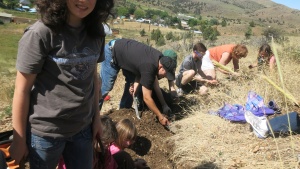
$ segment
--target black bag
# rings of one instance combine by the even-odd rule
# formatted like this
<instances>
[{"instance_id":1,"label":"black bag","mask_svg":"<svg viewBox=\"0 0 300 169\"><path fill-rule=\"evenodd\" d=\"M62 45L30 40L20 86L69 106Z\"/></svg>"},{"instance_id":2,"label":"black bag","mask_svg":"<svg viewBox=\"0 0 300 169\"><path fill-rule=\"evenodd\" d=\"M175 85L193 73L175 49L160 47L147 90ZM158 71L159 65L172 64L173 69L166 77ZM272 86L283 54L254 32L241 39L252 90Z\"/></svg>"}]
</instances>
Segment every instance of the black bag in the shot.
<instances>
[{"instance_id":1,"label":"black bag","mask_svg":"<svg viewBox=\"0 0 300 169\"><path fill-rule=\"evenodd\" d=\"M12 160L9 153L9 151L8 151L13 139L13 130L9 130L11 131L8 131L0 133L0 169L7 169L5 168L9 167L9 169L18 169L20 168L19 165L16 165L15 166L13 158Z\"/></svg>"}]
</instances>

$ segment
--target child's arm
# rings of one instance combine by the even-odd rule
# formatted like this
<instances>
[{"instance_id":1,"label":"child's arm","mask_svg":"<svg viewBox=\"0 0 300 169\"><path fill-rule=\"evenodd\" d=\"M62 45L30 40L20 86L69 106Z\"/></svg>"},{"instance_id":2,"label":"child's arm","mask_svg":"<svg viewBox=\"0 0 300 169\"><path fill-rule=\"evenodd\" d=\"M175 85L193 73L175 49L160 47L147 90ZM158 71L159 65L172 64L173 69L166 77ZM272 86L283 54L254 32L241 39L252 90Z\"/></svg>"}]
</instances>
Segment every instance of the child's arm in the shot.
<instances>
[{"instance_id":1,"label":"child's arm","mask_svg":"<svg viewBox=\"0 0 300 169\"><path fill-rule=\"evenodd\" d=\"M14 94L12 108L12 114L13 136L13 141L11 145L9 150L11 157L15 160L15 164L19 164L20 161L26 157L28 153L28 149L26 143L26 130L28 115L30 99L30 95L32 87L36 78L36 74L28 74L22 73L18 71L16 77Z\"/></svg>"},{"instance_id":2,"label":"child's arm","mask_svg":"<svg viewBox=\"0 0 300 169\"><path fill-rule=\"evenodd\" d=\"M274 54L270 59L269 63L270 69L270 70L274 70L276 62Z\"/></svg>"},{"instance_id":3,"label":"child's arm","mask_svg":"<svg viewBox=\"0 0 300 169\"><path fill-rule=\"evenodd\" d=\"M249 70L250 69L254 68L258 66L258 63L256 62L248 66Z\"/></svg>"}]
</instances>

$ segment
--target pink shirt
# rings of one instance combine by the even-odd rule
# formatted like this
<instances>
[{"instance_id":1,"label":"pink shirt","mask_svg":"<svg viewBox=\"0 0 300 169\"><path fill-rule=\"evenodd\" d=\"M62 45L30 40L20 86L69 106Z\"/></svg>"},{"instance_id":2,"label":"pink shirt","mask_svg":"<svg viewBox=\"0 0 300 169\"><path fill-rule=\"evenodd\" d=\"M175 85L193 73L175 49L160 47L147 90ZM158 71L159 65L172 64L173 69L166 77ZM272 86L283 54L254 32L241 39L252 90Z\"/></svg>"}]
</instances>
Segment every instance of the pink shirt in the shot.
<instances>
[{"instance_id":1,"label":"pink shirt","mask_svg":"<svg viewBox=\"0 0 300 169\"><path fill-rule=\"evenodd\" d=\"M120 148L115 145L116 144L112 144L111 143L110 148L111 155L113 155L120 151Z\"/></svg>"}]
</instances>

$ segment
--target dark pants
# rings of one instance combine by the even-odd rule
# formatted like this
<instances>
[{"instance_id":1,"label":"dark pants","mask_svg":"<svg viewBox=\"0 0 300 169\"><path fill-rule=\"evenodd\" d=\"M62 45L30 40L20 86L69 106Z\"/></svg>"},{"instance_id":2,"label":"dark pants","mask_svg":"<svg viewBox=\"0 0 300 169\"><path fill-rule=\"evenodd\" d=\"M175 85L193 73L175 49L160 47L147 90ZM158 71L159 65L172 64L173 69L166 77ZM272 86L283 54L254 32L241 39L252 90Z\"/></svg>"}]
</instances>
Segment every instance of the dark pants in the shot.
<instances>
[{"instance_id":1,"label":"dark pants","mask_svg":"<svg viewBox=\"0 0 300 169\"><path fill-rule=\"evenodd\" d=\"M291 129L291 131L296 132L299 130L300 121L298 116L297 112L292 112L290 113L275 117L269 120L270 125L274 133L288 133L290 130L289 131L289 126L292 128ZM290 125L289 125L289 124L288 117L289 115ZM271 131L268 125L270 133Z\"/></svg>"},{"instance_id":2,"label":"dark pants","mask_svg":"<svg viewBox=\"0 0 300 169\"><path fill-rule=\"evenodd\" d=\"M185 85L181 84L182 79L183 75L182 73L181 73L177 75L176 80L176 85L177 87L182 89L185 93L190 93L196 90L197 88L197 82L195 81L191 81Z\"/></svg>"},{"instance_id":3,"label":"dark pants","mask_svg":"<svg viewBox=\"0 0 300 169\"><path fill-rule=\"evenodd\" d=\"M138 99L140 104L138 108L140 111L144 110L148 108L143 99L142 85L139 85L136 92L136 95ZM165 101L167 105L171 108L172 102L172 98L170 94L170 93L165 92L162 88L161 90L162 94ZM162 108L162 106L157 96L155 91L153 89L152 94L152 98L154 101L157 107L160 109Z\"/></svg>"}]
</instances>

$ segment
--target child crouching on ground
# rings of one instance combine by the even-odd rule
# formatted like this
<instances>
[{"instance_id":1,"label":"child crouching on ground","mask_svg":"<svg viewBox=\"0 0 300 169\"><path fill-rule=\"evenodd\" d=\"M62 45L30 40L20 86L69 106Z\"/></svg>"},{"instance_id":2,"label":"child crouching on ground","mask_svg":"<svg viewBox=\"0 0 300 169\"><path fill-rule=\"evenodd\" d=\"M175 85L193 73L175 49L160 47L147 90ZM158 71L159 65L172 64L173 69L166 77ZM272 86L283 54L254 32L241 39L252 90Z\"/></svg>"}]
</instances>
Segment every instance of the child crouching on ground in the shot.
<instances>
[{"instance_id":1,"label":"child crouching on ground","mask_svg":"<svg viewBox=\"0 0 300 169\"><path fill-rule=\"evenodd\" d=\"M96 146L95 144L94 159L93 169L117 169L118 167L117 163L110 152L110 146L118 137L118 133L116 129L115 124L109 116L103 115L100 118L102 130L101 140L98 140L98 144Z\"/></svg>"},{"instance_id":2,"label":"child crouching on ground","mask_svg":"<svg viewBox=\"0 0 300 169\"><path fill-rule=\"evenodd\" d=\"M147 165L146 161L142 159L136 159L134 162L132 158L124 149L127 148L134 143L137 135L137 130L134 124L128 119L122 119L116 124L116 128L118 132L118 139L110 146L110 150L120 169L121 168L130 168L141 169L145 169L149 168Z\"/></svg>"}]
</instances>

